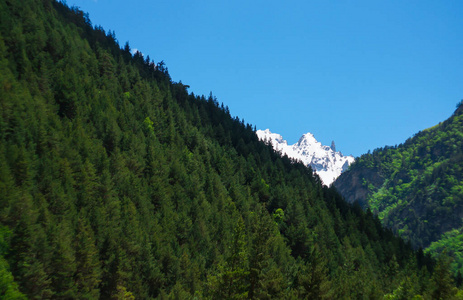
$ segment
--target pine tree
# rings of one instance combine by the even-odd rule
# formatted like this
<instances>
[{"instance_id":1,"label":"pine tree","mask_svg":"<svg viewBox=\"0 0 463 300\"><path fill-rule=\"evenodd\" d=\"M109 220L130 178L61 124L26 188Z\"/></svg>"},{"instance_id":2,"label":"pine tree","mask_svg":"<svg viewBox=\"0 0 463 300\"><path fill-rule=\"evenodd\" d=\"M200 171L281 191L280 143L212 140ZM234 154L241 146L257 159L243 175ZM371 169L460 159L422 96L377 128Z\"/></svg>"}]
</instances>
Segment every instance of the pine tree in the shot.
<instances>
[{"instance_id":1,"label":"pine tree","mask_svg":"<svg viewBox=\"0 0 463 300\"><path fill-rule=\"evenodd\" d=\"M209 287L212 297L218 299L243 299L248 297L248 290L249 286L248 279L249 273L248 268L248 252L246 242L246 238L244 222L241 216L239 216L235 226L230 247L230 255L225 263L219 266L218 275L209 277Z\"/></svg>"},{"instance_id":2,"label":"pine tree","mask_svg":"<svg viewBox=\"0 0 463 300\"><path fill-rule=\"evenodd\" d=\"M76 268L75 283L78 291L77 298L82 299L95 299L99 298L99 289L98 287L101 281L101 268L100 266L98 250L95 245L94 235L92 230L88 223L86 213L82 210L78 221L77 235L75 240L76 258Z\"/></svg>"},{"instance_id":3,"label":"pine tree","mask_svg":"<svg viewBox=\"0 0 463 300\"><path fill-rule=\"evenodd\" d=\"M457 289L454 285L453 279L450 270L450 258L446 257L445 255L441 255L437 261L431 280L430 290L429 291L432 299L449 299L456 295Z\"/></svg>"}]
</instances>

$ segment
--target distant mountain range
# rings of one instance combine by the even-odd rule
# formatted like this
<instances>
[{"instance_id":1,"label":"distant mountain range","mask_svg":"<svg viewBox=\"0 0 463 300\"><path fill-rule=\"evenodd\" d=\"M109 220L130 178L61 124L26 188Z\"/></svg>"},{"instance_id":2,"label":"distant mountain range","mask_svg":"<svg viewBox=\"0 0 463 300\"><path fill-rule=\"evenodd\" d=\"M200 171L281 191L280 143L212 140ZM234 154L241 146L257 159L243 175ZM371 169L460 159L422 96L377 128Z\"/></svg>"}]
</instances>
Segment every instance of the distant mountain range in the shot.
<instances>
[{"instance_id":1,"label":"distant mountain range","mask_svg":"<svg viewBox=\"0 0 463 300\"><path fill-rule=\"evenodd\" d=\"M307 133L302 136L297 143L290 145L283 138L280 134L273 133L268 129L265 130L257 130L257 134L260 140L267 141L271 143L275 150L291 158L299 160L314 170L322 180L324 184L329 186L335 179L339 177L342 172L346 170L355 160L353 156L344 156L341 152L337 152L334 141L332 142L331 147L323 145L315 139L312 133Z\"/></svg>"}]
</instances>

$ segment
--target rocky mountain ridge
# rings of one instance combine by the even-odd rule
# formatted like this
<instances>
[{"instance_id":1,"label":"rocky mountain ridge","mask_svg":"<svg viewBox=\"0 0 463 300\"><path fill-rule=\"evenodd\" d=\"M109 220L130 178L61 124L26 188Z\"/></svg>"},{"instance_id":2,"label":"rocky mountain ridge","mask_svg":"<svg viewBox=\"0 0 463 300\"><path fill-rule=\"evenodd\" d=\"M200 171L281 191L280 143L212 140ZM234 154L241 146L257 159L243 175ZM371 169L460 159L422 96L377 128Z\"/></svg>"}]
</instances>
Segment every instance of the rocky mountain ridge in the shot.
<instances>
[{"instance_id":1,"label":"rocky mountain ridge","mask_svg":"<svg viewBox=\"0 0 463 300\"><path fill-rule=\"evenodd\" d=\"M312 133L305 133L294 145L288 145L287 141L279 134L273 133L268 129L264 130L257 130L256 133L260 140L267 141L271 143L275 150L287 156L301 161L306 165L311 167L319 176L325 185L329 185L333 183L340 174L348 168L355 160L353 156L344 156L339 150L337 153L334 141L331 143L331 147L324 145L317 141Z\"/></svg>"}]
</instances>

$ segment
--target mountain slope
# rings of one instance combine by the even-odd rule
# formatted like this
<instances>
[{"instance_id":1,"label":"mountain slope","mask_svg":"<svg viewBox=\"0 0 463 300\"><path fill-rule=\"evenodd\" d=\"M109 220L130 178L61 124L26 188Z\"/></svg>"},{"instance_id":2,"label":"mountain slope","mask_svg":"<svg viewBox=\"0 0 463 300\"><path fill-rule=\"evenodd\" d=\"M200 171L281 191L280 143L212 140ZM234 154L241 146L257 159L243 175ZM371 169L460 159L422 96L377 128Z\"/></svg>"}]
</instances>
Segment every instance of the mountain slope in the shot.
<instances>
[{"instance_id":1,"label":"mountain slope","mask_svg":"<svg viewBox=\"0 0 463 300\"><path fill-rule=\"evenodd\" d=\"M317 141L311 133L304 134L295 145L288 145L281 135L273 133L268 129L265 130L257 130L256 133L260 140L270 142L276 151L291 158L302 162L304 165L309 166L318 174L324 184L329 186L343 171L347 170L348 166L355 160L353 156L345 156L340 152L337 153L333 142L331 147L321 145L321 143Z\"/></svg>"},{"instance_id":2,"label":"mountain slope","mask_svg":"<svg viewBox=\"0 0 463 300\"><path fill-rule=\"evenodd\" d=\"M389 147L375 150L372 154L363 155L351 167L348 171L341 175L335 183L336 187L349 202L358 201L371 208L374 213L378 214L383 223L417 246L425 248L445 237L445 232L462 231L463 203L463 108L461 103L452 116L444 122L417 134L412 138L396 148ZM448 249L449 252L462 252L463 248L459 246L454 249Z\"/></svg>"},{"instance_id":3,"label":"mountain slope","mask_svg":"<svg viewBox=\"0 0 463 300\"><path fill-rule=\"evenodd\" d=\"M128 43L121 49L113 33L94 26L82 11L52 0L0 0L0 297L15 299L243 299L378 298L400 294L405 298L456 293L444 262L439 263L418 252L381 226L378 219L354 205L347 204L333 188L324 187L308 168L279 155L273 148L258 140L252 126L230 116L230 112L213 97L197 96L187 91L188 86L173 82L163 62L157 64L138 53L132 55Z\"/></svg>"}]
</instances>

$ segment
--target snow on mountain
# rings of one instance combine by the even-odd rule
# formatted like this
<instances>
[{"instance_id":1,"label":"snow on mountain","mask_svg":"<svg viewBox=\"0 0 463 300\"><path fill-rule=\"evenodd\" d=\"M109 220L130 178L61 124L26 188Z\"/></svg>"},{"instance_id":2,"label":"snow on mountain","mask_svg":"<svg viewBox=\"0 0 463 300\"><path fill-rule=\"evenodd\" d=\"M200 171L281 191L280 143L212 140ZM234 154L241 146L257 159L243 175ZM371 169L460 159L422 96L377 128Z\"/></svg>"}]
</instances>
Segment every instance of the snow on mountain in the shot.
<instances>
[{"instance_id":1,"label":"snow on mountain","mask_svg":"<svg viewBox=\"0 0 463 300\"><path fill-rule=\"evenodd\" d=\"M323 145L315 139L312 133L307 133L302 136L296 144L288 145L287 141L280 135L272 132L268 129L264 130L257 130L256 133L261 140L270 142L275 150L290 157L300 161L306 165L311 167L319 176L325 185L330 185L343 171L347 170L348 166L354 162L354 156L345 156L340 152L336 152L336 148L334 142L332 142L331 147Z\"/></svg>"}]
</instances>

